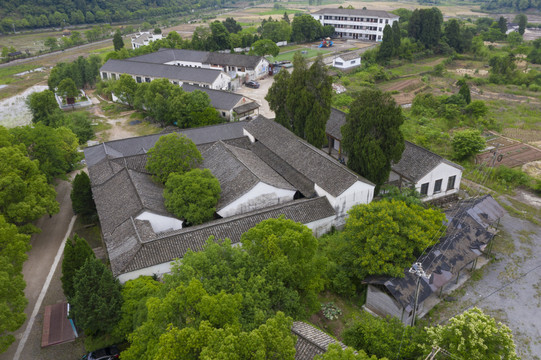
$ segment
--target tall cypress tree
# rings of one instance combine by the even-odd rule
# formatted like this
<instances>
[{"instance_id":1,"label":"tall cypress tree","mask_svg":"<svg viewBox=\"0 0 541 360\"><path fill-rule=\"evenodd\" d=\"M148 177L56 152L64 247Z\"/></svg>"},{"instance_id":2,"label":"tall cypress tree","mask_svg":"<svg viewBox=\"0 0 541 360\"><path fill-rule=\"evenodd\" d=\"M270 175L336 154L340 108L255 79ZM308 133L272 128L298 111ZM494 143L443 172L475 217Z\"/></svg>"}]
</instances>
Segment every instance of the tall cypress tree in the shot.
<instances>
[{"instance_id":1,"label":"tall cypress tree","mask_svg":"<svg viewBox=\"0 0 541 360\"><path fill-rule=\"evenodd\" d=\"M325 144L326 134L325 136L326 123L330 115L332 98L332 78L327 74L327 70L321 56L318 56L317 60L313 63L308 71L306 87L311 100L312 105L309 112L306 117L305 128L305 139L311 144L320 149Z\"/></svg>"},{"instance_id":2,"label":"tall cypress tree","mask_svg":"<svg viewBox=\"0 0 541 360\"><path fill-rule=\"evenodd\" d=\"M398 21L394 21L392 25L393 48L393 55L397 55L399 54L399 50L401 43L401 32L400 28L399 23Z\"/></svg>"},{"instance_id":3,"label":"tall cypress tree","mask_svg":"<svg viewBox=\"0 0 541 360\"><path fill-rule=\"evenodd\" d=\"M74 280L74 286L75 294L70 302L72 306L72 313L77 325L84 329L86 335L97 335L110 333L120 319L122 302L121 287L118 281L99 259L87 259L83 266L77 271Z\"/></svg>"},{"instance_id":4,"label":"tall cypress tree","mask_svg":"<svg viewBox=\"0 0 541 360\"><path fill-rule=\"evenodd\" d=\"M93 251L85 239L75 234L72 238L68 238L64 249L62 267L62 275L61 280L64 293L68 299L72 299L75 294L74 285L74 278L76 273L85 263L87 259L94 259L95 257Z\"/></svg>"},{"instance_id":5,"label":"tall cypress tree","mask_svg":"<svg viewBox=\"0 0 541 360\"><path fill-rule=\"evenodd\" d=\"M94 215L96 212L96 206L92 196L90 180L86 172L83 171L76 175L73 181L71 194L70 195L74 212L83 216L84 217L88 217Z\"/></svg>"},{"instance_id":6,"label":"tall cypress tree","mask_svg":"<svg viewBox=\"0 0 541 360\"><path fill-rule=\"evenodd\" d=\"M114 50L117 51L122 50L120 49L124 48L124 42L122 38L122 36L119 30L117 30L114 35L113 40Z\"/></svg>"},{"instance_id":7,"label":"tall cypress tree","mask_svg":"<svg viewBox=\"0 0 541 360\"><path fill-rule=\"evenodd\" d=\"M394 45L393 32L391 26L387 24L383 31L383 38L377 54L377 58L379 62L387 63L391 58L393 54L394 50Z\"/></svg>"},{"instance_id":8,"label":"tall cypress tree","mask_svg":"<svg viewBox=\"0 0 541 360\"><path fill-rule=\"evenodd\" d=\"M379 187L388 180L391 168L391 163L399 161L405 148L404 139L400 127L404 121L401 109L388 93L383 93L377 89L367 89L358 93L350 108L350 112L346 118L346 123L342 128L343 146L348 155L347 166L354 171L376 184L375 195L379 192Z\"/></svg>"}]
</instances>

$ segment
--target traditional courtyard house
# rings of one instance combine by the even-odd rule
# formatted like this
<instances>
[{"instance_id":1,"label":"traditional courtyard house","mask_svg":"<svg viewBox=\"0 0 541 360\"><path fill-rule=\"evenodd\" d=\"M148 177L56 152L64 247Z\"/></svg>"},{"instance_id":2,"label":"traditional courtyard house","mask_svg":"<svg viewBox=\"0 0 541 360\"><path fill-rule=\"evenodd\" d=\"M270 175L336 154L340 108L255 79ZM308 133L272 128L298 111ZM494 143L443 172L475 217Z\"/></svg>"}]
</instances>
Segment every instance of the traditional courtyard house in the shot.
<instances>
[{"instance_id":1,"label":"traditional courtyard house","mask_svg":"<svg viewBox=\"0 0 541 360\"><path fill-rule=\"evenodd\" d=\"M358 203L366 203L372 200L374 186L356 175L320 150L316 149L271 120L259 116L250 122L234 122L180 131L196 144L205 159L202 167L210 169L220 182L222 192L215 219L199 226L183 227L183 221L172 216L164 207L161 185L154 183L145 168L148 151L163 134L159 134L113 141L86 148L85 153L94 197L113 274L123 282L141 275L163 274L169 272L173 260L184 256L187 250L200 251L210 235L220 239L228 238L235 244L240 242L240 236L262 220L281 216L305 224L318 236L343 223L347 209Z\"/></svg>"},{"instance_id":2,"label":"traditional courtyard house","mask_svg":"<svg viewBox=\"0 0 541 360\"><path fill-rule=\"evenodd\" d=\"M347 54L340 54L333 58L333 64L332 66L339 69L346 70L351 69L355 67L361 66L361 58L359 54L355 53L349 53Z\"/></svg>"},{"instance_id":3,"label":"traditional courtyard house","mask_svg":"<svg viewBox=\"0 0 541 360\"><path fill-rule=\"evenodd\" d=\"M136 49L140 47L149 45L151 42L162 39L164 35L160 34L154 34L150 32L140 32L136 34L131 38L132 49Z\"/></svg>"},{"instance_id":4,"label":"traditional courtyard house","mask_svg":"<svg viewBox=\"0 0 541 360\"><path fill-rule=\"evenodd\" d=\"M167 79L172 83L176 85L190 84L213 89L227 89L231 80L230 76L219 70L181 67L166 65L110 59L100 68L101 78L104 80L115 80L119 79L121 74L126 74L130 75L135 79L137 83L150 82L156 79Z\"/></svg>"},{"instance_id":5,"label":"traditional courtyard house","mask_svg":"<svg viewBox=\"0 0 541 360\"><path fill-rule=\"evenodd\" d=\"M202 88L195 85L182 84L182 89L188 92L191 92L195 90L199 90L205 92L209 97L212 106L219 112L221 117L229 121L238 121L247 120L258 115L260 106L256 101L240 94L234 93L229 91L217 90L206 88Z\"/></svg>"},{"instance_id":6,"label":"traditional courtyard house","mask_svg":"<svg viewBox=\"0 0 541 360\"><path fill-rule=\"evenodd\" d=\"M392 165L392 170L389 179L390 183L400 188L405 186L415 188L421 195L424 201L429 201L459 193L459 191L463 168L459 165L452 162L430 151L407 141L405 143L405 149L399 162Z\"/></svg>"},{"instance_id":7,"label":"traditional courtyard house","mask_svg":"<svg viewBox=\"0 0 541 360\"><path fill-rule=\"evenodd\" d=\"M334 9L327 8L321 9L311 15L323 25L332 25L335 29L335 37L342 38L356 39L376 41L381 41L383 37L383 30L386 24L391 26L395 21L399 21L399 16L393 14L385 11L375 10L345 9L338 8Z\"/></svg>"},{"instance_id":8,"label":"traditional courtyard house","mask_svg":"<svg viewBox=\"0 0 541 360\"><path fill-rule=\"evenodd\" d=\"M467 201L456 207L445 212L448 220L446 235L423 257L419 260L429 277L420 279L417 313L418 317L423 317L437 302L428 300L438 298L454 278L457 282L461 271L470 267L475 267L478 257L487 252L487 248L497 231L497 224L506 211L489 195ZM383 317L390 316L398 318L405 324L411 324L415 302L415 297L417 277L406 269L404 273L404 278L396 278L381 276L373 276L364 280L368 284L365 308L371 312Z\"/></svg>"}]
</instances>

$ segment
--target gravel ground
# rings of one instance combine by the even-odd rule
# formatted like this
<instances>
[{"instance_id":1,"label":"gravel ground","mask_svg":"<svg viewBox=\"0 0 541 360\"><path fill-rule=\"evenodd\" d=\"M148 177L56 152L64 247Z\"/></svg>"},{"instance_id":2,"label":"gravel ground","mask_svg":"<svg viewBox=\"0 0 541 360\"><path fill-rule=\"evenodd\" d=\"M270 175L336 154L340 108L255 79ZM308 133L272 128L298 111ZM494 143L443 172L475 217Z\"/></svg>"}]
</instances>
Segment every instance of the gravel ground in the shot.
<instances>
[{"instance_id":1,"label":"gravel ground","mask_svg":"<svg viewBox=\"0 0 541 360\"><path fill-rule=\"evenodd\" d=\"M460 313L469 307L475 305L511 328L514 336L518 354L524 359L540 359L541 348L541 227L533 222L538 222L536 217L532 222L514 214L506 214L501 220L501 233L494 239L494 260L480 270L482 276L477 280L471 279L463 287L452 294L458 301L450 303L443 303L436 313L431 314L431 320L441 321ZM535 202L528 202L532 209L523 215L533 216L538 209ZM499 201L509 207L513 204L509 201L500 196ZM519 193L515 199L524 197Z\"/></svg>"}]
</instances>

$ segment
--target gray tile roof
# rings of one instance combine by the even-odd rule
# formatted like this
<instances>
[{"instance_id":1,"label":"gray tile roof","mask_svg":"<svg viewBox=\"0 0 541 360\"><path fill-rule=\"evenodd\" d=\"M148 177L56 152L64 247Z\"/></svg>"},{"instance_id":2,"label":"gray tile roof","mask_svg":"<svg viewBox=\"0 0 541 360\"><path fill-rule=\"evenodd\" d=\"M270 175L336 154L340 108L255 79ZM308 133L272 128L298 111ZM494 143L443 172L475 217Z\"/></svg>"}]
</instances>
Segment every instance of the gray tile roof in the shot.
<instances>
[{"instance_id":1,"label":"gray tile roof","mask_svg":"<svg viewBox=\"0 0 541 360\"><path fill-rule=\"evenodd\" d=\"M317 149L303 140L299 138L282 126L274 121L258 115L258 117L245 125L245 130L253 136L267 148L311 181L319 186L333 196L338 196L350 187L357 181L361 181L371 185L369 181L357 175L321 150Z\"/></svg>"},{"instance_id":2,"label":"gray tile roof","mask_svg":"<svg viewBox=\"0 0 541 360\"><path fill-rule=\"evenodd\" d=\"M405 140L405 149L399 162L392 165L392 170L413 182L416 183L442 162L458 169L463 170L461 166L450 161L424 148Z\"/></svg>"},{"instance_id":3,"label":"gray tile roof","mask_svg":"<svg viewBox=\"0 0 541 360\"><path fill-rule=\"evenodd\" d=\"M291 331L298 338L295 347L296 351L295 360L312 360L315 356L324 354L327 350L329 345L335 343L339 345L344 349L348 348L345 345L324 332L304 322L297 321L293 323Z\"/></svg>"},{"instance_id":4,"label":"gray tile roof","mask_svg":"<svg viewBox=\"0 0 541 360\"><path fill-rule=\"evenodd\" d=\"M241 115L245 113L259 108L260 107L259 104L254 101L252 101L239 106L233 109L237 114Z\"/></svg>"},{"instance_id":5,"label":"gray tile roof","mask_svg":"<svg viewBox=\"0 0 541 360\"><path fill-rule=\"evenodd\" d=\"M107 157L112 158L126 157L146 153L156 142L160 137L168 134L162 133L152 135L129 138L111 141L90 147L84 149L85 158L89 168L103 159ZM189 137L196 145L210 144L220 140L224 141L233 139L244 138L243 131L245 122L231 122L221 124L197 128L184 129L177 131Z\"/></svg>"},{"instance_id":6,"label":"gray tile roof","mask_svg":"<svg viewBox=\"0 0 541 360\"><path fill-rule=\"evenodd\" d=\"M282 204L256 211L213 221L200 225L186 228L162 237L144 239L141 235L139 244L130 243L129 249L139 248L123 256L119 250L119 261L126 266L121 269L114 267L113 272L114 276L168 262L178 258L182 258L189 249L193 251L201 251L209 236L214 236L216 240L228 238L234 244L240 242L241 235L265 219L274 218L284 215L288 219L305 224L315 221L335 216L335 212L326 197L297 200L286 204ZM106 236L105 241L108 250L121 248L125 240L122 236ZM136 235L131 235L131 238L135 239ZM125 232L130 235L130 230Z\"/></svg>"},{"instance_id":7,"label":"gray tile roof","mask_svg":"<svg viewBox=\"0 0 541 360\"><path fill-rule=\"evenodd\" d=\"M134 61L109 59L100 69L100 72L111 72L125 74L129 74L135 76L146 76L154 78L162 78L180 81L191 81L199 83L212 84L223 72L219 70L200 68L149 63Z\"/></svg>"},{"instance_id":8,"label":"gray tile roof","mask_svg":"<svg viewBox=\"0 0 541 360\"><path fill-rule=\"evenodd\" d=\"M254 69L264 57L238 54L231 54L216 52L211 52L180 49L161 49L157 52L127 59L128 61L139 62L145 62L157 64L163 64L177 60L191 62L199 62L203 64L226 66L232 66L245 67L250 69Z\"/></svg>"},{"instance_id":9,"label":"gray tile roof","mask_svg":"<svg viewBox=\"0 0 541 360\"><path fill-rule=\"evenodd\" d=\"M341 131L341 127L346 124L346 116L347 114L335 108L331 108L330 116L326 124L326 133L338 140L341 141L342 137Z\"/></svg>"},{"instance_id":10,"label":"gray tile roof","mask_svg":"<svg viewBox=\"0 0 541 360\"><path fill-rule=\"evenodd\" d=\"M399 18L399 16L393 14L386 11L376 10L349 9L331 8L324 8L326 9L321 9L311 14L332 15L355 16L366 17L391 18Z\"/></svg>"},{"instance_id":11,"label":"gray tile roof","mask_svg":"<svg viewBox=\"0 0 541 360\"><path fill-rule=\"evenodd\" d=\"M458 206L447 211L448 223L446 234L432 249L429 253L419 260L423 264L423 268L431 277L427 280L422 278L419 295L419 302L423 301L447 283L462 269L482 253L493 236L493 232L487 230L489 226L494 224L498 219L504 215L505 211L489 194L480 198L476 198L466 201ZM412 274L406 269L404 278L393 278L382 276L371 277L364 280L370 284L377 284L385 286L396 300L408 311L413 307L416 284L416 276Z\"/></svg>"},{"instance_id":12,"label":"gray tile roof","mask_svg":"<svg viewBox=\"0 0 541 360\"><path fill-rule=\"evenodd\" d=\"M346 61L352 60L355 59L360 58L360 56L358 53L352 52L351 53L341 54L336 55L335 59L336 58L340 58Z\"/></svg>"},{"instance_id":13,"label":"gray tile roof","mask_svg":"<svg viewBox=\"0 0 541 360\"><path fill-rule=\"evenodd\" d=\"M113 232L117 226L121 224L131 217L135 217L142 211L146 209L156 213L171 216L165 209L161 186L152 181L149 175L139 173L123 168L104 182L98 185L93 186L92 190L102 229L103 234L109 234Z\"/></svg>"},{"instance_id":14,"label":"gray tile roof","mask_svg":"<svg viewBox=\"0 0 541 360\"><path fill-rule=\"evenodd\" d=\"M218 110L224 110L231 111L245 96L231 92L200 87L195 85L183 84L182 89L188 92L191 92L197 90L205 92L209 97L212 106Z\"/></svg>"},{"instance_id":15,"label":"gray tile roof","mask_svg":"<svg viewBox=\"0 0 541 360\"><path fill-rule=\"evenodd\" d=\"M293 187L271 168L251 152L251 151L228 145L220 141L216 143L209 149L202 154L204 160L202 167L209 169L220 182L222 193L217 208L218 211L222 209L245 194L260 182L279 188L291 190L295 190Z\"/></svg>"}]
</instances>

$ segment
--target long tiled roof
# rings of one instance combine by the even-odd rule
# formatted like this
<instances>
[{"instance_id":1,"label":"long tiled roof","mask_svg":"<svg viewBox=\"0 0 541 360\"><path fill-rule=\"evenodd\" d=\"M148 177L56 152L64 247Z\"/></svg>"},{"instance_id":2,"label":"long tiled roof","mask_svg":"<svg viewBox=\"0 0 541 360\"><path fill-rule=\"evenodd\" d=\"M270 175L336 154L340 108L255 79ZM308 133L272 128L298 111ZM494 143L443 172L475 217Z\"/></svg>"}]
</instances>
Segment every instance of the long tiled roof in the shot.
<instances>
[{"instance_id":1,"label":"long tiled roof","mask_svg":"<svg viewBox=\"0 0 541 360\"><path fill-rule=\"evenodd\" d=\"M488 228L504 215L505 211L489 194L481 198L473 199L447 211L448 223L446 234L432 249L429 253L419 260L423 264L423 268L430 276L429 280L422 278L420 284L419 299L420 303L447 283L463 268L480 255L494 235ZM417 277L405 269L405 278L393 278L382 276L369 277L365 281L370 284L379 284L385 286L396 300L408 311L413 307Z\"/></svg>"},{"instance_id":2,"label":"long tiled roof","mask_svg":"<svg viewBox=\"0 0 541 360\"><path fill-rule=\"evenodd\" d=\"M85 148L84 152L86 161L89 168L103 159L107 157L112 158L126 157L136 155L145 154L156 142L160 137L168 134L162 133L152 135L136 137L111 141L90 147ZM241 138L244 138L243 131L245 122L232 122L198 128L184 129L177 131L183 134L189 138L197 145L213 143L219 140L223 141Z\"/></svg>"},{"instance_id":3,"label":"long tiled roof","mask_svg":"<svg viewBox=\"0 0 541 360\"><path fill-rule=\"evenodd\" d=\"M261 181L275 187L285 189L294 190L294 188L271 168L251 152L251 151L227 145L220 141L202 154L204 161L202 166L210 170L220 183L221 189L220 199L217 206L218 211L222 209L245 194Z\"/></svg>"},{"instance_id":4,"label":"long tiled roof","mask_svg":"<svg viewBox=\"0 0 541 360\"><path fill-rule=\"evenodd\" d=\"M341 131L341 127L346 124L346 113L334 108L331 108L330 116L326 124L326 133L330 135L334 138L341 141L342 137Z\"/></svg>"},{"instance_id":5,"label":"long tiled roof","mask_svg":"<svg viewBox=\"0 0 541 360\"><path fill-rule=\"evenodd\" d=\"M352 9L328 8L324 8L326 9L321 9L311 14L314 15L314 14L329 15L338 15L353 16L370 17L387 18L391 19L392 18L399 18L399 16L393 14L386 11L378 10L372 10Z\"/></svg>"},{"instance_id":6,"label":"long tiled roof","mask_svg":"<svg viewBox=\"0 0 541 360\"><path fill-rule=\"evenodd\" d=\"M348 348L345 345L324 332L304 322L297 321L293 323L291 332L297 337L295 360L312 360L315 356L324 354L327 350L329 345L335 343L339 345L344 349Z\"/></svg>"},{"instance_id":7,"label":"long tiled roof","mask_svg":"<svg viewBox=\"0 0 541 360\"><path fill-rule=\"evenodd\" d=\"M101 72L109 72L125 74L129 74L135 76L146 76L154 78L162 78L181 81L191 81L201 83L212 84L223 72L219 70L180 66L158 64L124 60L109 59L100 69Z\"/></svg>"},{"instance_id":8,"label":"long tiled roof","mask_svg":"<svg viewBox=\"0 0 541 360\"><path fill-rule=\"evenodd\" d=\"M272 120L260 116L245 125L245 130L253 136L267 148L311 181L333 196L338 196L353 185L355 182L360 181L372 185L369 181L357 175L324 152L314 147L296 136L284 127Z\"/></svg>"},{"instance_id":9,"label":"long tiled roof","mask_svg":"<svg viewBox=\"0 0 541 360\"><path fill-rule=\"evenodd\" d=\"M400 174L415 183L420 180L437 166L442 163L447 164L461 170L464 170L461 166L454 163L426 149L405 140L405 149L399 162L392 165L392 170Z\"/></svg>"},{"instance_id":10,"label":"long tiled roof","mask_svg":"<svg viewBox=\"0 0 541 360\"><path fill-rule=\"evenodd\" d=\"M158 64L164 64L170 62L177 61L196 62L204 64L226 66L234 66L251 68L255 68L264 57L238 54L231 54L216 52L199 51L182 49L161 49L157 52L127 59L128 61L137 62L144 62Z\"/></svg>"},{"instance_id":11,"label":"long tiled roof","mask_svg":"<svg viewBox=\"0 0 541 360\"><path fill-rule=\"evenodd\" d=\"M229 111L235 107L245 96L231 92L221 90L217 90L201 87L195 85L183 84L182 89L188 92L191 92L197 90L205 92L209 97L212 106L219 110L227 110Z\"/></svg>"},{"instance_id":12,"label":"long tiled roof","mask_svg":"<svg viewBox=\"0 0 541 360\"><path fill-rule=\"evenodd\" d=\"M298 200L290 203L278 205L264 209L213 221L200 225L183 229L160 238L150 238L146 240L140 235L136 239L136 231L131 231L133 239L137 240L137 244L133 243L130 248L138 250L127 254L125 258L117 259L125 265L122 269L113 269L114 276L168 262L178 258L182 258L189 249L193 251L200 251L210 236L218 240L228 238L234 244L239 242L242 234L264 220L271 218L276 218L282 215L287 219L306 224L315 221L335 216L335 212L325 196L317 198ZM108 249L116 249L123 246L124 238L120 236L106 236L105 241ZM127 234L131 232L126 229ZM125 226L129 227L129 223Z\"/></svg>"}]
</instances>

